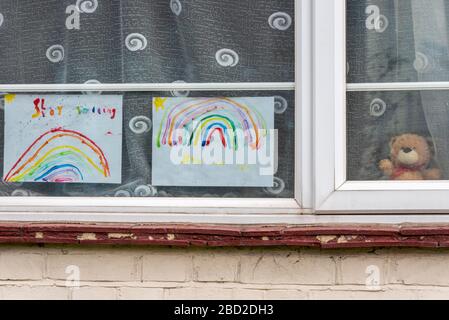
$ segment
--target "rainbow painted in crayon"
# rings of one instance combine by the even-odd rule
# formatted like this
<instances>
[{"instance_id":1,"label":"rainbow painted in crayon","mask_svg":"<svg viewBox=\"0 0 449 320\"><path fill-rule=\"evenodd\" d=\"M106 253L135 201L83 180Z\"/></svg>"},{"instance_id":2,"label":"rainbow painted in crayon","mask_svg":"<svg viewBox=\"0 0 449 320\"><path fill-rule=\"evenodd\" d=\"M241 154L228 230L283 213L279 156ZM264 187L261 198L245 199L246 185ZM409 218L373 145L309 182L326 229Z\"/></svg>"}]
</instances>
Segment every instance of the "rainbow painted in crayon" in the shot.
<instances>
[{"instance_id":1,"label":"rainbow painted in crayon","mask_svg":"<svg viewBox=\"0 0 449 320\"><path fill-rule=\"evenodd\" d=\"M217 134L224 148L230 148L237 150L242 144L248 144L251 148L260 149L262 138L262 134L267 128L266 122L257 110L251 108L230 98L193 98L191 99L186 99L172 108L166 110L163 117L157 133L157 147L164 145L172 146L181 145L191 145L196 146L200 143L203 148L209 145L213 136ZM237 130L241 130L244 135L244 141L238 141ZM163 98L154 98L154 105L158 100Z\"/></svg>"},{"instance_id":2,"label":"rainbow painted in crayon","mask_svg":"<svg viewBox=\"0 0 449 320\"><path fill-rule=\"evenodd\" d=\"M103 152L96 143L86 136L79 132L72 130L67 130L60 128L56 128L44 133L35 140L24 152L5 176L4 180L10 182L26 181L35 182L57 182L61 183L76 182L82 182L84 178L83 172L94 172L105 177L110 176L110 171L108 162ZM61 145L58 140L65 138L65 143ZM74 142L69 144L70 139Z\"/></svg>"}]
</instances>

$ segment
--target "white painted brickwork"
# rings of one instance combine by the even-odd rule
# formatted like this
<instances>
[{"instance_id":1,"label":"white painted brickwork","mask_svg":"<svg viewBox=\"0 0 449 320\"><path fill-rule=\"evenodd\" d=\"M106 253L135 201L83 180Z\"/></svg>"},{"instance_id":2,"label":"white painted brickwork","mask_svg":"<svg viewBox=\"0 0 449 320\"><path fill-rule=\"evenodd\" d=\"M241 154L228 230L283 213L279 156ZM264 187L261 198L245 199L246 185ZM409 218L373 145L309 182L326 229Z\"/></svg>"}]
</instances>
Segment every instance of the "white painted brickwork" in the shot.
<instances>
[{"instance_id":1,"label":"white painted brickwork","mask_svg":"<svg viewBox=\"0 0 449 320\"><path fill-rule=\"evenodd\" d=\"M153 247L62 246L57 245L43 246L1 245L0 250L0 299L197 299L388 299L392 298L409 299L449 299L449 250L396 249L323 251L310 249L261 249L239 248L213 249L186 248L180 249Z\"/></svg>"}]
</instances>

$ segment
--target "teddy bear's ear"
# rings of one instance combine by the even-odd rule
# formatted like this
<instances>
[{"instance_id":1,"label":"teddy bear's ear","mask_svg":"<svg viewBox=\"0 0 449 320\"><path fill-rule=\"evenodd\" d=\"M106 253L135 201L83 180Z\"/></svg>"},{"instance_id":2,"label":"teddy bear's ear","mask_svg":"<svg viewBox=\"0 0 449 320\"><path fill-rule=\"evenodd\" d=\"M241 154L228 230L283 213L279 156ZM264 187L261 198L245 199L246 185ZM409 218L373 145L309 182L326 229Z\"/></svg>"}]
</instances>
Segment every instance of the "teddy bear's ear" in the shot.
<instances>
[{"instance_id":1,"label":"teddy bear's ear","mask_svg":"<svg viewBox=\"0 0 449 320\"><path fill-rule=\"evenodd\" d=\"M426 139L430 152L433 155L431 156L435 156L435 145L434 141L432 137L427 137L424 139Z\"/></svg>"},{"instance_id":2,"label":"teddy bear's ear","mask_svg":"<svg viewBox=\"0 0 449 320\"><path fill-rule=\"evenodd\" d=\"M396 141L398 137L399 136L395 136L394 138L393 136L390 140L389 145L390 149L392 149L394 144Z\"/></svg>"}]
</instances>

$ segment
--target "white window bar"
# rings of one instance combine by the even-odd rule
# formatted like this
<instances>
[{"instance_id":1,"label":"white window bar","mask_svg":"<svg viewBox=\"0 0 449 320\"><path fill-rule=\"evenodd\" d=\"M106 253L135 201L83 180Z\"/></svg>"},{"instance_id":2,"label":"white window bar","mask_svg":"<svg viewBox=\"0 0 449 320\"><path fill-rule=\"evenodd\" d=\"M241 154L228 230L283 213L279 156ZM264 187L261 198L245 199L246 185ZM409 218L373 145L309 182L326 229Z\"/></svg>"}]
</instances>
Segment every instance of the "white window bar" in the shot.
<instances>
[{"instance_id":1,"label":"white window bar","mask_svg":"<svg viewBox=\"0 0 449 320\"><path fill-rule=\"evenodd\" d=\"M348 92L358 92L381 91L417 91L440 90L449 90L449 82L436 82L432 81L430 82L408 82L386 83L351 83L346 86Z\"/></svg>"},{"instance_id":2,"label":"white window bar","mask_svg":"<svg viewBox=\"0 0 449 320\"><path fill-rule=\"evenodd\" d=\"M101 83L103 84L16 84L0 85L0 92L70 92L93 91L101 91L105 92L116 91L132 92L167 91L178 90L201 91L286 91L295 90L295 82L237 82L235 83L127 83L121 84L117 83L113 84Z\"/></svg>"}]
</instances>

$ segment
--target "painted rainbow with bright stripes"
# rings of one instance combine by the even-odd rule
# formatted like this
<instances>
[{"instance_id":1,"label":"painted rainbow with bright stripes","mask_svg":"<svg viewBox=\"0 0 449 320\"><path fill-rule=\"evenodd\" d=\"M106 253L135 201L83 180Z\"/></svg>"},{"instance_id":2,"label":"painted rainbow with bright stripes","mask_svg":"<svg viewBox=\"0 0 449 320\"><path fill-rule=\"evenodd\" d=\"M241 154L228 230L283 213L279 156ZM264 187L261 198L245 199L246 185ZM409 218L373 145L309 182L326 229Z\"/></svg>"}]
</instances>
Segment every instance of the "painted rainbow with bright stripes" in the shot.
<instances>
[{"instance_id":1,"label":"painted rainbow with bright stripes","mask_svg":"<svg viewBox=\"0 0 449 320\"><path fill-rule=\"evenodd\" d=\"M77 182L82 182L87 174L98 174L105 177L110 177L110 171L108 162L102 150L96 143L86 136L79 132L61 128L57 128L46 132L37 138L25 151L4 177L4 181L13 182L56 182L60 183Z\"/></svg>"},{"instance_id":2,"label":"painted rainbow with bright stripes","mask_svg":"<svg viewBox=\"0 0 449 320\"><path fill-rule=\"evenodd\" d=\"M167 110L163 116L157 135L157 147L164 145L173 146L180 145L197 146L199 142L204 147L210 144L212 138L217 132L221 140L223 147L231 148L237 150L241 144L247 143L252 149L260 149L263 138L266 134L267 125L260 113L256 110L234 100L229 98L191 98L186 99L182 102ZM238 137L237 130L241 130L245 141L239 141Z\"/></svg>"}]
</instances>

